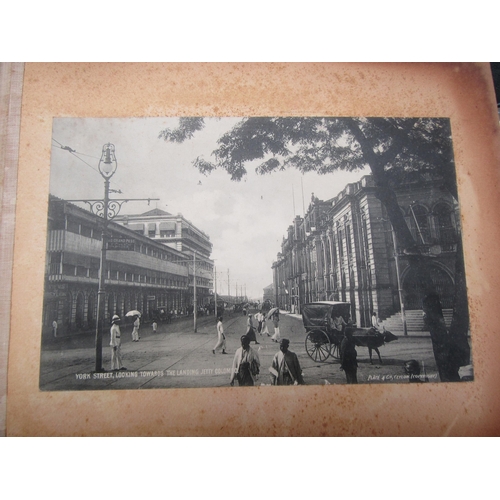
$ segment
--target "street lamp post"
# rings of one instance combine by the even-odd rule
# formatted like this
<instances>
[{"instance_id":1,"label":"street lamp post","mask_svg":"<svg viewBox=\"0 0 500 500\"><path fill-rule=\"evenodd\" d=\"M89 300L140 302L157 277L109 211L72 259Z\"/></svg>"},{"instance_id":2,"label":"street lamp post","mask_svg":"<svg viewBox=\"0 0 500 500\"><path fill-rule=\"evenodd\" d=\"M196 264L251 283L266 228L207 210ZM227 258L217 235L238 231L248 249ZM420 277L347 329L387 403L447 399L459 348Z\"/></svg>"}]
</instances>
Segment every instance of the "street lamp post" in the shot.
<instances>
[{"instance_id":1,"label":"street lamp post","mask_svg":"<svg viewBox=\"0 0 500 500\"><path fill-rule=\"evenodd\" d=\"M108 223L118 215L123 204L132 201L147 201L149 206L149 202L159 200L158 198L130 199L109 199L109 192L121 193L121 191L113 190L109 188L110 179L117 170L117 162L115 154L115 145L108 143L102 147L102 154L98 166L98 170L104 180L104 199L88 199L60 200L63 202L75 202L88 204L92 213L97 216L103 219L102 228L100 265L98 278L99 282L98 290L97 315L95 340L96 354L95 371L100 372L104 371L102 367L102 336L104 324L104 317L106 266L106 254L108 243ZM72 150L68 146L61 149Z\"/></svg>"},{"instance_id":2,"label":"street lamp post","mask_svg":"<svg viewBox=\"0 0 500 500\"><path fill-rule=\"evenodd\" d=\"M193 263L193 311L194 329L194 333L197 333L197 295L196 272L196 251L194 251L193 259L180 259L188 264ZM189 271L188 274L189 276Z\"/></svg>"},{"instance_id":3,"label":"street lamp post","mask_svg":"<svg viewBox=\"0 0 500 500\"><path fill-rule=\"evenodd\" d=\"M102 333L104 321L105 285L107 238L107 229L109 217L108 211L109 205L109 181L116 171L117 167L117 162L115 154L115 148L113 144L108 143L103 146L101 158L99 162L99 172L104 179L103 223L101 251L99 275L99 282L97 306L97 317L95 342L96 350L96 356L95 371L99 372L103 371L102 364Z\"/></svg>"},{"instance_id":4,"label":"street lamp post","mask_svg":"<svg viewBox=\"0 0 500 500\"><path fill-rule=\"evenodd\" d=\"M216 318L217 316L217 280L216 267L214 264L214 312Z\"/></svg>"}]
</instances>

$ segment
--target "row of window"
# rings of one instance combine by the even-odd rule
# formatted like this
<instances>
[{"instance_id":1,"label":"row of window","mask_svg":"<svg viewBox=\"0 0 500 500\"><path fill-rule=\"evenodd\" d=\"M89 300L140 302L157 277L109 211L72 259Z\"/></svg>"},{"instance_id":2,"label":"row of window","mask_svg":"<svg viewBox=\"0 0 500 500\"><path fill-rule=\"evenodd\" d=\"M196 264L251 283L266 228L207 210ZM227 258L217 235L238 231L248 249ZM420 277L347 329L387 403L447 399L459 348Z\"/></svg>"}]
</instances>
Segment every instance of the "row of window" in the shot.
<instances>
[{"instance_id":1,"label":"row of window","mask_svg":"<svg viewBox=\"0 0 500 500\"><path fill-rule=\"evenodd\" d=\"M160 230L159 235L162 238L172 238L176 236L176 234L175 230ZM153 239L155 238L157 234L155 229L149 229L148 232L148 237ZM140 235L144 235L144 231L141 229L134 229L133 231L138 234Z\"/></svg>"},{"instance_id":2,"label":"row of window","mask_svg":"<svg viewBox=\"0 0 500 500\"><path fill-rule=\"evenodd\" d=\"M106 279L111 280L139 283L154 284L173 287L187 287L187 278L170 278L159 275L144 274L127 272L111 269L107 273ZM93 278L98 278L98 269L68 264L62 264L62 275L67 276L71 276ZM61 268L59 264L52 263L49 271L51 275L59 275Z\"/></svg>"},{"instance_id":3,"label":"row of window","mask_svg":"<svg viewBox=\"0 0 500 500\"><path fill-rule=\"evenodd\" d=\"M410 215L405 217L410 231L417 244L431 245L434 244L440 244L443 251L453 251L458 238L456 227L455 215L452 209L446 203L438 203L434 208L432 212L428 212L426 208L421 205L417 205L413 206L408 209ZM352 254L351 226L346 224L344 231L338 227L336 233L333 237L334 259L334 266L337 260L337 255L341 264L344 257L344 249L346 249L348 260ZM367 231L366 220L363 219L362 229L364 242L360 242L365 251L361 253L363 265L368 258L367 253ZM326 267L329 268L331 262L330 245L326 244ZM316 254L313 253L311 257L313 267L316 267Z\"/></svg>"},{"instance_id":4,"label":"row of window","mask_svg":"<svg viewBox=\"0 0 500 500\"><path fill-rule=\"evenodd\" d=\"M136 273L110 269L107 273L106 279L113 280L139 283L154 284L170 287L182 287L187 288L188 282L187 278L174 278L166 276L162 273L157 273L151 272L147 274ZM73 265L64 263L62 266L62 275L67 276L72 276L92 278L98 279L98 268L88 268L84 266ZM60 264L52 262L49 271L50 275L59 275L61 268ZM210 287L210 281L204 278L198 277L196 281L197 286L206 287ZM193 280L191 276L189 283L192 286Z\"/></svg>"},{"instance_id":5,"label":"row of window","mask_svg":"<svg viewBox=\"0 0 500 500\"><path fill-rule=\"evenodd\" d=\"M54 221L50 229L65 229L69 232L100 241L102 238L102 232L99 228L94 228L69 218L66 218L66 227L62 226L61 221ZM143 243L136 242L134 246L134 251L157 258L186 266L187 262L185 261L186 257L173 254L165 249L165 251ZM211 264L200 260L198 264L202 267L210 271L212 270ZM175 235L175 231L161 231L161 235L171 236ZM155 237L154 231L151 232L150 237ZM142 231L135 231L139 234L142 234ZM190 232L194 234L191 230Z\"/></svg>"}]
</instances>

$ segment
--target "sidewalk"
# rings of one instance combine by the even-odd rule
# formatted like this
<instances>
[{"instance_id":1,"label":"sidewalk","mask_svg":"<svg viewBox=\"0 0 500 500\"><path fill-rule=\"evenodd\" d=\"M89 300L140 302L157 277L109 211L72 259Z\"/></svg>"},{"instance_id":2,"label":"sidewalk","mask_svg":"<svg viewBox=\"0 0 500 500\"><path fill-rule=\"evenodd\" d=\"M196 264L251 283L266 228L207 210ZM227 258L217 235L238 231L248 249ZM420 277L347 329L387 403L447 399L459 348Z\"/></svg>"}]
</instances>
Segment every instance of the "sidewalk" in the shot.
<instances>
[{"instance_id":1,"label":"sidewalk","mask_svg":"<svg viewBox=\"0 0 500 500\"><path fill-rule=\"evenodd\" d=\"M399 337L414 337L430 338L430 331L408 331L406 336L405 336L401 327L401 330L397 329L391 329L390 332ZM284 310L280 310L280 314L285 315L292 318L300 320L302 323L302 315L288 312Z\"/></svg>"}]
</instances>

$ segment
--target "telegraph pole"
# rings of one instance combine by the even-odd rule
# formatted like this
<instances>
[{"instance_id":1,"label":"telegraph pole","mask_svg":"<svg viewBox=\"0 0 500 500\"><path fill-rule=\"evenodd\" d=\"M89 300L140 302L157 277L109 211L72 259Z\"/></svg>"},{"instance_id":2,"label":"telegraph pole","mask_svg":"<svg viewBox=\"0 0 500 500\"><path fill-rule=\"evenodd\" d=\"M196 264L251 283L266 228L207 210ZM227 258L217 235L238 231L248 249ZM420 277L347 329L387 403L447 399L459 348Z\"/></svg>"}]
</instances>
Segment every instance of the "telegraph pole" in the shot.
<instances>
[{"instance_id":1,"label":"telegraph pole","mask_svg":"<svg viewBox=\"0 0 500 500\"><path fill-rule=\"evenodd\" d=\"M214 308L215 313L215 317L217 317L217 276L216 267L214 264L214 290L215 304L214 302L215 310Z\"/></svg>"}]
</instances>

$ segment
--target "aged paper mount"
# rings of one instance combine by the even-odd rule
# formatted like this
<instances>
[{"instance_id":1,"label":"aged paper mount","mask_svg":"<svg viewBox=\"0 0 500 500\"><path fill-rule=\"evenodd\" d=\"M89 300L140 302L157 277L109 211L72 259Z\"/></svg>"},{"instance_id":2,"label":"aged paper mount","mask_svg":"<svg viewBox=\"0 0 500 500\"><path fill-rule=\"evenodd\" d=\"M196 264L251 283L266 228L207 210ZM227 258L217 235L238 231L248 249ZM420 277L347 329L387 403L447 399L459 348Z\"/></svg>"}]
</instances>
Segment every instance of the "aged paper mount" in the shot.
<instances>
[{"instance_id":1,"label":"aged paper mount","mask_svg":"<svg viewBox=\"0 0 500 500\"><path fill-rule=\"evenodd\" d=\"M494 335L495 292L499 282L494 257L498 233L495 215L498 211L498 123L489 68L486 64L134 64L26 64L21 128L8 384L7 435L461 435L491 435L499 433L497 392L499 344ZM44 392L39 390L40 342L46 238L46 220L53 118L62 117L262 116L292 116L346 116L445 117L451 120L460 199L470 309L475 380L465 384L322 386L235 389L231 388L161 389L150 391L110 391Z\"/></svg>"}]
</instances>

